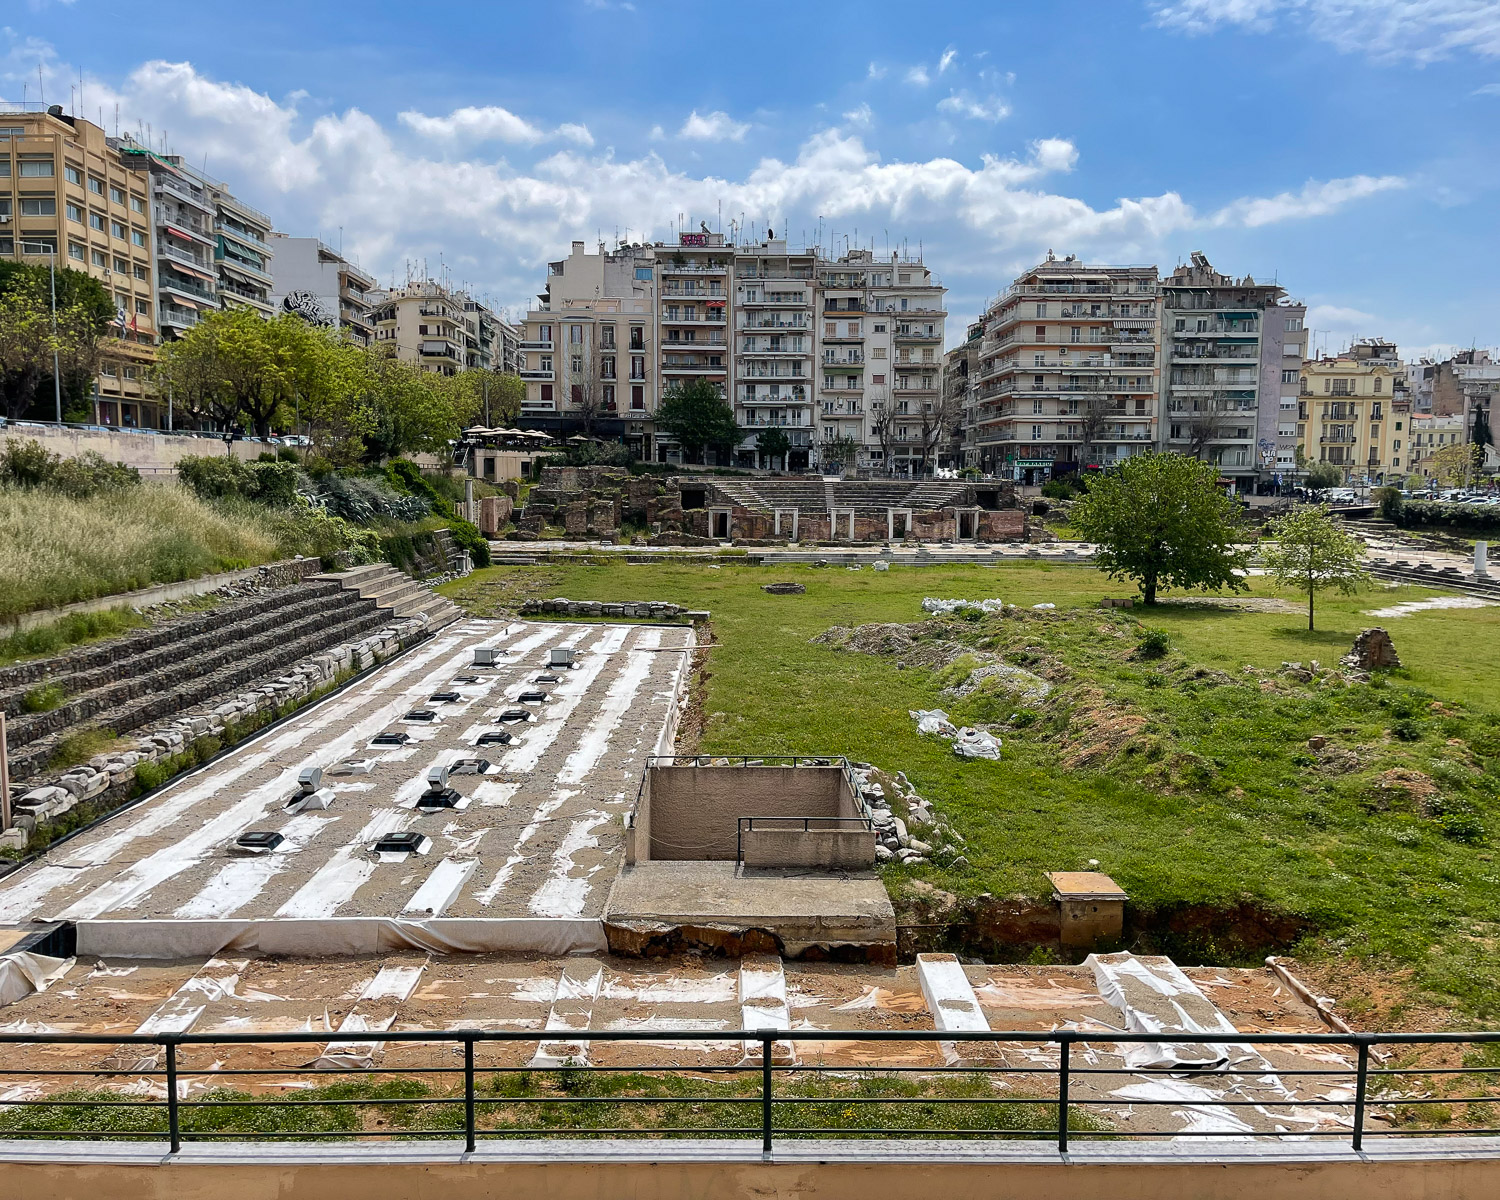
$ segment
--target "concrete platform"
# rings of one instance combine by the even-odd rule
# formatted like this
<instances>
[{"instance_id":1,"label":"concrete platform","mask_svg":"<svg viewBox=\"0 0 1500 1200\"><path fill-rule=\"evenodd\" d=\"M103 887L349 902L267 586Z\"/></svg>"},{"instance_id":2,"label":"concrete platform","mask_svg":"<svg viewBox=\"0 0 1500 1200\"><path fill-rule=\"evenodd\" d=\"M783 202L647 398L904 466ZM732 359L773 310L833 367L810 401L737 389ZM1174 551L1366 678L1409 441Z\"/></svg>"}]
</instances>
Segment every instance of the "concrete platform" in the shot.
<instances>
[{"instance_id":1,"label":"concrete platform","mask_svg":"<svg viewBox=\"0 0 1500 1200\"><path fill-rule=\"evenodd\" d=\"M615 881L605 908L604 921L612 947L623 949L633 941L656 938L673 945L672 930L680 931L685 944L711 947L751 935L745 948L773 949L794 958L809 952L847 954L880 962L895 962L896 918L883 882L874 872L820 872L797 868L749 869L724 861L649 861L626 867Z\"/></svg>"}]
</instances>

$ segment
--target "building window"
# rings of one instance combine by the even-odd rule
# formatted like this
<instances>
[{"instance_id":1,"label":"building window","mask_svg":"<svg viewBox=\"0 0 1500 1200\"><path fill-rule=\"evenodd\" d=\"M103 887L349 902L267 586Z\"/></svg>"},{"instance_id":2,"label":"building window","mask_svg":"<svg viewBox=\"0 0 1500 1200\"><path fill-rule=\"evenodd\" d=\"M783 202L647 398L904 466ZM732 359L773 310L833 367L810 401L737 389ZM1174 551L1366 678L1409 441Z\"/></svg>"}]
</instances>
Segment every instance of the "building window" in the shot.
<instances>
[{"instance_id":1,"label":"building window","mask_svg":"<svg viewBox=\"0 0 1500 1200\"><path fill-rule=\"evenodd\" d=\"M115 221L110 221L110 231L112 236L124 240L127 236L127 232L126 228L122 223Z\"/></svg>"},{"instance_id":2,"label":"building window","mask_svg":"<svg viewBox=\"0 0 1500 1200\"><path fill-rule=\"evenodd\" d=\"M148 301L138 298L135 302L135 312L139 315L149 315L150 311L150 305Z\"/></svg>"},{"instance_id":3,"label":"building window","mask_svg":"<svg viewBox=\"0 0 1500 1200\"><path fill-rule=\"evenodd\" d=\"M65 178L67 182L79 186L83 186L83 176L81 171L76 167L65 164Z\"/></svg>"},{"instance_id":4,"label":"building window","mask_svg":"<svg viewBox=\"0 0 1500 1200\"><path fill-rule=\"evenodd\" d=\"M1037 303L1035 307L1035 316L1038 318L1044 318L1047 316L1046 305L1045 303Z\"/></svg>"},{"instance_id":5,"label":"building window","mask_svg":"<svg viewBox=\"0 0 1500 1200\"><path fill-rule=\"evenodd\" d=\"M873 326L873 333L886 333L887 328L885 323L875 323Z\"/></svg>"},{"instance_id":6,"label":"building window","mask_svg":"<svg viewBox=\"0 0 1500 1200\"><path fill-rule=\"evenodd\" d=\"M551 373L553 368L553 361L551 355L542 355L539 360L539 370L545 373Z\"/></svg>"},{"instance_id":7,"label":"building window","mask_svg":"<svg viewBox=\"0 0 1500 1200\"><path fill-rule=\"evenodd\" d=\"M549 405L553 403L553 385L545 383L540 386L540 398L542 402Z\"/></svg>"},{"instance_id":8,"label":"building window","mask_svg":"<svg viewBox=\"0 0 1500 1200\"><path fill-rule=\"evenodd\" d=\"M883 374L872 375L872 386L883 386L886 381L886 376Z\"/></svg>"},{"instance_id":9,"label":"building window","mask_svg":"<svg viewBox=\"0 0 1500 1200\"><path fill-rule=\"evenodd\" d=\"M128 264L126 260L119 257L115 257L112 264L113 270L123 275L128 272Z\"/></svg>"},{"instance_id":10,"label":"building window","mask_svg":"<svg viewBox=\"0 0 1500 1200\"><path fill-rule=\"evenodd\" d=\"M615 411L616 405L615 388L613 384L603 384L601 388L601 400L603 408L608 411Z\"/></svg>"},{"instance_id":11,"label":"building window","mask_svg":"<svg viewBox=\"0 0 1500 1200\"><path fill-rule=\"evenodd\" d=\"M19 175L23 178L49 178L54 176L54 164L52 160L23 160L19 164Z\"/></svg>"},{"instance_id":12,"label":"building window","mask_svg":"<svg viewBox=\"0 0 1500 1200\"><path fill-rule=\"evenodd\" d=\"M70 202L65 205L66 218L80 224L84 223L84 210L77 205Z\"/></svg>"},{"instance_id":13,"label":"building window","mask_svg":"<svg viewBox=\"0 0 1500 1200\"><path fill-rule=\"evenodd\" d=\"M642 280L648 281L652 279L652 268L648 267L635 267L635 279Z\"/></svg>"},{"instance_id":14,"label":"building window","mask_svg":"<svg viewBox=\"0 0 1500 1200\"><path fill-rule=\"evenodd\" d=\"M631 363L631 380L644 379L644 356L632 356Z\"/></svg>"},{"instance_id":15,"label":"building window","mask_svg":"<svg viewBox=\"0 0 1500 1200\"><path fill-rule=\"evenodd\" d=\"M1045 341L1046 337L1046 327L1039 325L1035 327L1035 336L1037 341Z\"/></svg>"},{"instance_id":16,"label":"building window","mask_svg":"<svg viewBox=\"0 0 1500 1200\"><path fill-rule=\"evenodd\" d=\"M607 349L611 349L615 348L615 325L603 325L601 328L601 347Z\"/></svg>"},{"instance_id":17,"label":"building window","mask_svg":"<svg viewBox=\"0 0 1500 1200\"><path fill-rule=\"evenodd\" d=\"M615 356L611 355L601 356L601 377L605 379L614 379L616 376L616 361Z\"/></svg>"},{"instance_id":18,"label":"building window","mask_svg":"<svg viewBox=\"0 0 1500 1200\"><path fill-rule=\"evenodd\" d=\"M132 195L130 199L130 204L132 211L143 215L147 212L144 198L138 196Z\"/></svg>"},{"instance_id":19,"label":"building window","mask_svg":"<svg viewBox=\"0 0 1500 1200\"><path fill-rule=\"evenodd\" d=\"M574 375L579 375L583 373L584 367L583 355L575 354L571 356L571 370Z\"/></svg>"},{"instance_id":20,"label":"building window","mask_svg":"<svg viewBox=\"0 0 1500 1200\"><path fill-rule=\"evenodd\" d=\"M101 251L96 249L91 251L91 261L93 266L103 268L107 266L107 256Z\"/></svg>"},{"instance_id":21,"label":"building window","mask_svg":"<svg viewBox=\"0 0 1500 1200\"><path fill-rule=\"evenodd\" d=\"M1376 395L1382 393L1383 389L1383 380L1377 377L1373 381L1373 391Z\"/></svg>"},{"instance_id":22,"label":"building window","mask_svg":"<svg viewBox=\"0 0 1500 1200\"><path fill-rule=\"evenodd\" d=\"M1299 378L1299 373L1295 370L1282 370L1282 382L1285 384L1293 384L1298 382Z\"/></svg>"},{"instance_id":23,"label":"building window","mask_svg":"<svg viewBox=\"0 0 1500 1200\"><path fill-rule=\"evenodd\" d=\"M571 324L569 327L569 340L570 344L578 345L583 343L583 326L578 324Z\"/></svg>"},{"instance_id":24,"label":"building window","mask_svg":"<svg viewBox=\"0 0 1500 1200\"><path fill-rule=\"evenodd\" d=\"M1303 318L1299 317L1285 317L1284 328L1286 332L1298 332L1303 330Z\"/></svg>"},{"instance_id":25,"label":"building window","mask_svg":"<svg viewBox=\"0 0 1500 1200\"><path fill-rule=\"evenodd\" d=\"M133 276L138 280L145 281L149 279L149 271L148 267L139 263L135 263L132 268Z\"/></svg>"},{"instance_id":26,"label":"building window","mask_svg":"<svg viewBox=\"0 0 1500 1200\"><path fill-rule=\"evenodd\" d=\"M109 193L111 202L124 206L126 202L126 198L124 190L112 184L109 188Z\"/></svg>"},{"instance_id":27,"label":"building window","mask_svg":"<svg viewBox=\"0 0 1500 1200\"><path fill-rule=\"evenodd\" d=\"M85 247L77 243L69 242L68 252L69 258L82 262L86 259Z\"/></svg>"},{"instance_id":28,"label":"building window","mask_svg":"<svg viewBox=\"0 0 1500 1200\"><path fill-rule=\"evenodd\" d=\"M21 216L56 216L55 198L32 198L22 197L20 203Z\"/></svg>"},{"instance_id":29,"label":"building window","mask_svg":"<svg viewBox=\"0 0 1500 1200\"><path fill-rule=\"evenodd\" d=\"M640 385L633 385L631 389L631 408L634 410L642 410L644 407L644 388Z\"/></svg>"},{"instance_id":30,"label":"building window","mask_svg":"<svg viewBox=\"0 0 1500 1200\"><path fill-rule=\"evenodd\" d=\"M94 194L102 196L105 192L105 186L103 180L90 176L88 180L88 189Z\"/></svg>"},{"instance_id":31,"label":"building window","mask_svg":"<svg viewBox=\"0 0 1500 1200\"><path fill-rule=\"evenodd\" d=\"M91 228L101 232L105 231L106 227L105 219L100 213L90 211L89 216L89 224Z\"/></svg>"}]
</instances>

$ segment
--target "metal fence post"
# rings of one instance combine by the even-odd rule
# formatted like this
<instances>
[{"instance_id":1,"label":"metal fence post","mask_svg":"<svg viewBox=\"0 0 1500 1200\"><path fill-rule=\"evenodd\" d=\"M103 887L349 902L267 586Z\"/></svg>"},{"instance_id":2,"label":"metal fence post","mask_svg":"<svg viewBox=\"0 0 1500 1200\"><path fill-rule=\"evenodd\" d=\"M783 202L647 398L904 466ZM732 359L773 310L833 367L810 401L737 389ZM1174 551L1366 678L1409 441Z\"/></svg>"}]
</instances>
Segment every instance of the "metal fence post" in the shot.
<instances>
[{"instance_id":1,"label":"metal fence post","mask_svg":"<svg viewBox=\"0 0 1500 1200\"><path fill-rule=\"evenodd\" d=\"M763 1154L768 1155L772 1152L772 1088L773 1084L772 1061L772 1050L775 1032L762 1030L760 1035L762 1044L762 1126Z\"/></svg>"},{"instance_id":2,"label":"metal fence post","mask_svg":"<svg viewBox=\"0 0 1500 1200\"><path fill-rule=\"evenodd\" d=\"M1366 1101L1368 1060L1369 1056L1369 1043L1361 1039L1357 1045L1357 1066L1355 1099L1353 1121L1352 1147L1355 1152L1360 1152L1362 1148L1363 1130Z\"/></svg>"},{"instance_id":3,"label":"metal fence post","mask_svg":"<svg viewBox=\"0 0 1500 1200\"><path fill-rule=\"evenodd\" d=\"M474 1038L471 1034L464 1039L465 1114L466 1153L474 1153L476 1146L475 1093L474 1057Z\"/></svg>"},{"instance_id":4,"label":"metal fence post","mask_svg":"<svg viewBox=\"0 0 1500 1200\"><path fill-rule=\"evenodd\" d=\"M179 1152L181 1144L180 1137L176 1050L176 1042L165 1042L167 1105L170 1145L170 1153L175 1154Z\"/></svg>"},{"instance_id":5,"label":"metal fence post","mask_svg":"<svg viewBox=\"0 0 1500 1200\"><path fill-rule=\"evenodd\" d=\"M1068 1152L1069 1081L1070 1075L1070 1041L1065 1036L1061 1041L1059 1071L1058 1134L1058 1150L1060 1154Z\"/></svg>"}]
</instances>

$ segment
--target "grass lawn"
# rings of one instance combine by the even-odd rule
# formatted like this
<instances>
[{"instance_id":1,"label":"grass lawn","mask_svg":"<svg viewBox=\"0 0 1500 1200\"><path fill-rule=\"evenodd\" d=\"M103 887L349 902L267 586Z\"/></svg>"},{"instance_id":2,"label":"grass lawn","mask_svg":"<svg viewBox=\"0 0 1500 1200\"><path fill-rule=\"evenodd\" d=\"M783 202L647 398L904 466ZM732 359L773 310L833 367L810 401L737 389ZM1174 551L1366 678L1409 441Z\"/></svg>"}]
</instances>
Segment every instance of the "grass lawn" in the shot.
<instances>
[{"instance_id":1,"label":"grass lawn","mask_svg":"<svg viewBox=\"0 0 1500 1200\"><path fill-rule=\"evenodd\" d=\"M1097 608L1098 598L1134 591L1087 568L1036 563L849 571L837 568L582 563L480 571L441 590L479 614L509 612L528 596L671 601L712 611L713 646L703 673L701 749L707 752L842 753L906 775L967 840L968 867L886 868L887 883L899 898L920 878L962 896L1049 895L1043 872L1099 864L1129 891L1134 906L1163 932L1154 944L1189 961L1246 961L1248 949L1194 911L1250 911L1305 931L1298 953L1310 959L1380 965L1401 979L1399 1003L1381 1014L1387 1027L1400 1027L1413 1005L1442 1004L1460 1021L1500 1016L1500 871L1492 857L1500 831L1500 608L1436 610L1395 618L1371 618L1365 610L1435 594L1410 587L1319 599L1319 630L1309 634L1297 600L1257 577L1249 594L1270 611L1163 605L1143 620L1168 632L1171 651L1160 661L1141 657L1136 615ZM927 622L922 642L960 645L977 657L939 669L811 642L832 626L919 621L924 596L1004 599L1020 607L1002 617ZM1277 670L1285 660L1335 664L1362 627L1389 628L1405 666L1365 684L1304 682ZM999 762L958 760L941 740L919 737L907 710L937 706L963 722L991 725L1005 746ZM942 691L978 662L997 659L1035 671L1054 685L1047 699L1029 704L989 685L962 699ZM805 596L766 596L759 585L783 578L806 584Z\"/></svg>"}]
</instances>

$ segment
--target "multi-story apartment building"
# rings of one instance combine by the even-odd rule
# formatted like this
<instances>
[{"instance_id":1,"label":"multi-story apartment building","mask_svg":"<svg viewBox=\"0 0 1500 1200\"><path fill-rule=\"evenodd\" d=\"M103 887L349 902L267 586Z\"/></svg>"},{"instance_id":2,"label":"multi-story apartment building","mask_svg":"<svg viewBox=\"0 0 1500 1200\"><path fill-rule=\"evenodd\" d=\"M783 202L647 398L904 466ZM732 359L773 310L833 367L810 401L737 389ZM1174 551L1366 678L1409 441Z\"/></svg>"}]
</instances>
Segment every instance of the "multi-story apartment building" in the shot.
<instances>
[{"instance_id":1,"label":"multi-story apartment building","mask_svg":"<svg viewBox=\"0 0 1500 1200\"><path fill-rule=\"evenodd\" d=\"M658 400L656 286L653 248L639 243L587 254L583 241L574 241L568 258L549 263L547 283L536 308L527 313L517 346L517 369L528 390L522 408L523 425L560 432L586 427L602 435L622 437L638 457L653 458L658 454L653 418ZM694 328L679 310L677 329ZM719 295L724 295L723 279L719 279Z\"/></svg>"},{"instance_id":2,"label":"multi-story apartment building","mask_svg":"<svg viewBox=\"0 0 1500 1200\"><path fill-rule=\"evenodd\" d=\"M1395 473L1404 478L1414 475L1432 479L1438 472L1434 457L1444 447L1466 443L1469 433L1461 415L1437 415L1430 413L1411 413L1408 419L1407 450L1406 455L1394 454L1387 480Z\"/></svg>"},{"instance_id":3,"label":"multi-story apartment building","mask_svg":"<svg viewBox=\"0 0 1500 1200\"><path fill-rule=\"evenodd\" d=\"M699 233L680 233L676 245L657 244L652 247L656 282L656 340L659 359L657 366L660 393L695 380L707 380L725 399L731 399L734 350L729 337L731 326L730 281L734 272L735 250L720 233L710 233L705 227ZM656 433L657 455L665 457L675 452L675 444L667 434Z\"/></svg>"},{"instance_id":4,"label":"multi-story apartment building","mask_svg":"<svg viewBox=\"0 0 1500 1200\"><path fill-rule=\"evenodd\" d=\"M60 105L46 111L0 114L0 256L43 266L49 262L91 274L113 294L118 320L106 338L96 385L96 418L100 423L143 428L157 428L163 418L146 382L157 339L157 301L153 255L152 199L145 176L129 164L98 125L65 115Z\"/></svg>"},{"instance_id":5,"label":"multi-story apartment building","mask_svg":"<svg viewBox=\"0 0 1500 1200\"><path fill-rule=\"evenodd\" d=\"M977 448L974 443L974 411L977 400L977 383L980 371L980 348L983 340L984 326L982 320L969 324L964 342L951 350L945 356L942 385L947 409L957 415L957 423L946 445L946 461L939 464L954 467L978 467Z\"/></svg>"},{"instance_id":6,"label":"multi-story apartment building","mask_svg":"<svg viewBox=\"0 0 1500 1200\"><path fill-rule=\"evenodd\" d=\"M376 291L376 278L316 237L295 237L272 231L267 242L272 255L272 285L269 297L274 312L292 312L311 321L344 330L356 344L370 345L375 334L370 294Z\"/></svg>"},{"instance_id":7,"label":"multi-story apartment building","mask_svg":"<svg viewBox=\"0 0 1500 1200\"><path fill-rule=\"evenodd\" d=\"M1212 462L1242 491L1253 491L1258 484L1295 471L1295 413L1300 383L1306 306L1286 303L1283 287L1218 274L1203 254L1194 251L1189 262L1161 281L1160 331L1161 438L1166 447Z\"/></svg>"},{"instance_id":8,"label":"multi-story apartment building","mask_svg":"<svg viewBox=\"0 0 1500 1200\"><path fill-rule=\"evenodd\" d=\"M1357 341L1343 354L1303 362L1300 383L1297 435L1299 461L1331 463L1342 470L1347 481L1358 485L1381 481L1387 461L1394 472L1397 459L1404 459L1404 438L1396 438L1391 423L1398 418L1391 406L1405 375L1393 344L1376 339ZM1409 414L1399 418L1405 424Z\"/></svg>"},{"instance_id":9,"label":"multi-story apartment building","mask_svg":"<svg viewBox=\"0 0 1500 1200\"><path fill-rule=\"evenodd\" d=\"M1159 374L1157 346L1158 280L1155 266L1090 265L1049 255L1047 260L1020 276L985 313L973 443L980 469L1025 483L1039 483L1056 474L1112 463L1151 448L1156 441Z\"/></svg>"},{"instance_id":10,"label":"multi-story apartment building","mask_svg":"<svg viewBox=\"0 0 1500 1200\"><path fill-rule=\"evenodd\" d=\"M945 413L940 384L945 320L944 289L920 259L899 255L881 261L869 250L853 250L835 260L818 259L820 300L818 421L820 443L852 438L857 444L855 466L880 473L908 475L933 462L935 449L952 423Z\"/></svg>"},{"instance_id":11,"label":"multi-story apartment building","mask_svg":"<svg viewBox=\"0 0 1500 1200\"><path fill-rule=\"evenodd\" d=\"M771 239L738 247L734 256L734 405L745 435L736 456L740 463L751 466L771 466L757 450L757 438L765 427L780 427L790 442L785 465L795 472L809 467L814 429L812 389L816 341L816 255L809 251L790 251L785 239ZM825 338L820 368L827 383L836 377L845 384L845 393L856 406L862 393L862 354L856 343ZM702 299L722 323L728 316L724 298L710 295ZM676 300L663 295L662 306L670 312Z\"/></svg>"},{"instance_id":12,"label":"multi-story apartment building","mask_svg":"<svg viewBox=\"0 0 1500 1200\"><path fill-rule=\"evenodd\" d=\"M451 376L493 361L496 333L492 312L465 293L435 281L413 281L396 290L367 289L363 297L370 305L371 345L388 347L396 357L418 364L422 369Z\"/></svg>"}]
</instances>

